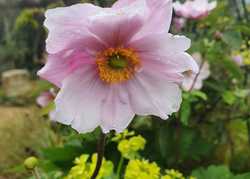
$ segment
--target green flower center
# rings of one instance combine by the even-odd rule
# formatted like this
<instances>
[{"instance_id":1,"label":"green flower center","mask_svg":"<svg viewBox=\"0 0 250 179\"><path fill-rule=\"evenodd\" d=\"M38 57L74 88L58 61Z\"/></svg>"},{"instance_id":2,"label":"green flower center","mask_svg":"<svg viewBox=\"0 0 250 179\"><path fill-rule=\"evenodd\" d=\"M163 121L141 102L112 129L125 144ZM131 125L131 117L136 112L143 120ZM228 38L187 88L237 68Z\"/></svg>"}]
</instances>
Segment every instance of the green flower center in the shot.
<instances>
[{"instance_id":1,"label":"green flower center","mask_svg":"<svg viewBox=\"0 0 250 179\"><path fill-rule=\"evenodd\" d=\"M119 55L117 55L110 57L110 58L108 63L111 68L118 69L123 69L127 67L128 65L128 61L123 57Z\"/></svg>"}]
</instances>

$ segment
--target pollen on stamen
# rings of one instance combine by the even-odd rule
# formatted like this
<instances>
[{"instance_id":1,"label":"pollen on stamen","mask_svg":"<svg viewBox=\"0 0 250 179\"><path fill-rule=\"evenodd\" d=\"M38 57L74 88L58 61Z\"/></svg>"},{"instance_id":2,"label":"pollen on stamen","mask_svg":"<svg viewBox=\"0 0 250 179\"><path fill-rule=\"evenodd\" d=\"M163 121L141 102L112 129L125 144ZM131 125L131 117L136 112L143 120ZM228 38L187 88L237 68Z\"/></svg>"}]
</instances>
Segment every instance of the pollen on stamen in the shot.
<instances>
[{"instance_id":1,"label":"pollen on stamen","mask_svg":"<svg viewBox=\"0 0 250 179\"><path fill-rule=\"evenodd\" d=\"M108 48L102 52L97 55L96 63L97 65L99 76L101 80L109 84L111 84L123 82L133 78L138 69L140 68L141 64L139 57L133 49L125 48ZM110 63L110 60L112 60L112 63Z\"/></svg>"}]
</instances>

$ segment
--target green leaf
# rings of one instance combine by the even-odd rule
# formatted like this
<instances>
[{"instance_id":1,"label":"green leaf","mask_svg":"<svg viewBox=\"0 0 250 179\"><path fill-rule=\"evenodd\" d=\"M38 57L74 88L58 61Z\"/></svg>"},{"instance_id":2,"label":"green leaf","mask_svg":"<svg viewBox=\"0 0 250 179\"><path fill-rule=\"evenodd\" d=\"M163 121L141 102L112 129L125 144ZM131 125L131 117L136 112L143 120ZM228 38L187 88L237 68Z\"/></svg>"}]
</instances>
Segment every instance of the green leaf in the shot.
<instances>
[{"instance_id":1,"label":"green leaf","mask_svg":"<svg viewBox=\"0 0 250 179\"><path fill-rule=\"evenodd\" d=\"M249 179L250 177L250 173L247 173L243 174L237 175L233 177L231 178L233 179Z\"/></svg>"},{"instance_id":2,"label":"green leaf","mask_svg":"<svg viewBox=\"0 0 250 179\"><path fill-rule=\"evenodd\" d=\"M191 92L192 95L196 97L198 97L203 100L206 101L208 98L206 94L206 93L203 92L198 90L195 90Z\"/></svg>"},{"instance_id":3,"label":"green leaf","mask_svg":"<svg viewBox=\"0 0 250 179\"><path fill-rule=\"evenodd\" d=\"M230 91L225 91L222 96L223 97L223 101L228 104L230 105L234 104L236 100L236 96L235 96L234 92Z\"/></svg>"},{"instance_id":4,"label":"green leaf","mask_svg":"<svg viewBox=\"0 0 250 179\"><path fill-rule=\"evenodd\" d=\"M211 165L213 166L209 166L207 169L201 168L197 169L193 171L192 172L192 176L196 177L198 179L231 179L232 175L233 176L229 169L227 168L229 167L223 166L217 166Z\"/></svg>"},{"instance_id":5,"label":"green leaf","mask_svg":"<svg viewBox=\"0 0 250 179\"><path fill-rule=\"evenodd\" d=\"M239 80L242 80L243 79L243 75L241 69L240 70L239 66L236 65L235 62L234 63L231 59L227 58L224 58L226 59L222 59L222 61L220 62L222 62L225 69L235 78Z\"/></svg>"},{"instance_id":6,"label":"green leaf","mask_svg":"<svg viewBox=\"0 0 250 179\"><path fill-rule=\"evenodd\" d=\"M235 49L239 49L241 45L242 41L241 33L237 31L228 31L224 33L222 39L224 42L232 48Z\"/></svg>"},{"instance_id":7,"label":"green leaf","mask_svg":"<svg viewBox=\"0 0 250 179\"><path fill-rule=\"evenodd\" d=\"M208 169L203 168L199 168L192 171L192 176L196 177L198 179L249 179L250 177L250 173L246 173L237 175L235 175L231 172L227 166L218 166L212 165L207 168Z\"/></svg>"},{"instance_id":8,"label":"green leaf","mask_svg":"<svg viewBox=\"0 0 250 179\"><path fill-rule=\"evenodd\" d=\"M51 111L55 109L55 105L54 102L50 102L47 106L41 109L40 114L41 116L48 115Z\"/></svg>"},{"instance_id":9,"label":"green leaf","mask_svg":"<svg viewBox=\"0 0 250 179\"><path fill-rule=\"evenodd\" d=\"M180 120L182 124L186 126L188 125L188 121L191 113L191 104L189 100L187 99L188 100L184 100L181 107L180 114Z\"/></svg>"},{"instance_id":10,"label":"green leaf","mask_svg":"<svg viewBox=\"0 0 250 179\"><path fill-rule=\"evenodd\" d=\"M55 147L47 148L42 150L42 154L45 159L50 161L58 167L62 168L66 168L67 169L72 166L74 159L79 156L83 153L83 149L81 147L65 146L63 147Z\"/></svg>"},{"instance_id":11,"label":"green leaf","mask_svg":"<svg viewBox=\"0 0 250 179\"><path fill-rule=\"evenodd\" d=\"M250 91L245 89L237 89L234 93L236 94L234 95L240 98L244 98L243 99L247 97Z\"/></svg>"}]
</instances>

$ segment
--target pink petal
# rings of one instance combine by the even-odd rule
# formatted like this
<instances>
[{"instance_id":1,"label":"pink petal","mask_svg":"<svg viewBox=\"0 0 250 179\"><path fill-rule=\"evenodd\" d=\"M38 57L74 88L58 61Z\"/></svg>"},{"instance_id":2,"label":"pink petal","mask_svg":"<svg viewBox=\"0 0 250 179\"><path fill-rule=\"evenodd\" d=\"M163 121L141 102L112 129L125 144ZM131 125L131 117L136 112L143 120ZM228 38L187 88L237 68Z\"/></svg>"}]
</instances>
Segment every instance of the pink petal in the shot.
<instances>
[{"instance_id":1,"label":"pink petal","mask_svg":"<svg viewBox=\"0 0 250 179\"><path fill-rule=\"evenodd\" d=\"M112 47L120 46L124 45L137 33L144 23L146 14L147 14L147 9L146 5L144 1L135 1L137 2L133 3L129 6L119 9L113 9L107 10L104 12L91 17L90 20L89 30L107 44Z\"/></svg>"},{"instance_id":2,"label":"pink petal","mask_svg":"<svg viewBox=\"0 0 250 179\"><path fill-rule=\"evenodd\" d=\"M181 91L178 85L174 83L169 83L169 82L154 76L143 71L143 72L137 74L134 80L128 81L128 86L129 96L132 108L136 114L143 115L154 115L159 116L164 119L168 118L168 116L179 109L181 102Z\"/></svg>"},{"instance_id":3,"label":"pink petal","mask_svg":"<svg viewBox=\"0 0 250 179\"><path fill-rule=\"evenodd\" d=\"M171 22L172 16L172 0L146 0L147 6L149 7L150 11L147 18L147 24L146 22L143 28L138 35L138 36L142 36L146 34L151 33L152 31L156 32L160 32L164 31L168 33ZM113 6L113 8L120 8L131 5L133 3L137 1L143 1L141 0L118 0Z\"/></svg>"},{"instance_id":4,"label":"pink petal","mask_svg":"<svg viewBox=\"0 0 250 179\"><path fill-rule=\"evenodd\" d=\"M120 0L116 1L113 5L112 8L121 8L125 6L127 6L136 1L137 0Z\"/></svg>"},{"instance_id":5,"label":"pink petal","mask_svg":"<svg viewBox=\"0 0 250 179\"><path fill-rule=\"evenodd\" d=\"M118 133L123 131L129 124L132 120L135 114L132 110L130 104L128 96L125 86L121 85L119 85L111 86L108 94L103 107L102 116L103 118L101 126L103 130L105 133L110 131L111 130L116 130Z\"/></svg>"},{"instance_id":6,"label":"pink petal","mask_svg":"<svg viewBox=\"0 0 250 179\"><path fill-rule=\"evenodd\" d=\"M99 79L96 71L94 66L88 65L72 74L64 81L62 88L55 100L56 107L55 120L66 125L70 125L80 133L89 132L95 129L100 124L102 119L101 112L103 101L107 92L107 87Z\"/></svg>"},{"instance_id":7,"label":"pink petal","mask_svg":"<svg viewBox=\"0 0 250 179\"><path fill-rule=\"evenodd\" d=\"M172 8L173 10L172 4L172 0L147 0L148 5L150 8L150 12L147 23L145 23L145 24L140 32L140 33L137 34L138 38L140 35L141 37L145 35L145 34L149 34L153 32L158 33L165 32L165 33L169 31L170 26L172 18Z\"/></svg>"},{"instance_id":8,"label":"pink petal","mask_svg":"<svg viewBox=\"0 0 250 179\"><path fill-rule=\"evenodd\" d=\"M38 70L38 75L42 78L47 80L59 87L61 87L62 86L62 82L67 76L73 72L78 68L79 68L85 64L94 63L94 61L90 56L86 54L81 52L77 52L70 50L57 54L49 55L48 58L47 62L43 68L39 71Z\"/></svg>"},{"instance_id":9,"label":"pink petal","mask_svg":"<svg viewBox=\"0 0 250 179\"><path fill-rule=\"evenodd\" d=\"M44 92L39 95L41 96L38 96L36 100L37 104L41 107L46 107L52 100L53 102L54 96L49 92Z\"/></svg>"},{"instance_id":10,"label":"pink petal","mask_svg":"<svg viewBox=\"0 0 250 179\"><path fill-rule=\"evenodd\" d=\"M97 38L86 29L86 26L88 22L87 19L92 15L102 11L102 8L86 3L83 4L78 4L68 7L58 8L47 10L45 14L46 18L44 24L49 30L47 42L47 51L50 53L56 53L62 50L72 48L73 45L75 49L87 46L94 47L98 49L102 49L106 45Z\"/></svg>"},{"instance_id":11,"label":"pink petal","mask_svg":"<svg viewBox=\"0 0 250 179\"><path fill-rule=\"evenodd\" d=\"M135 49L140 52L145 52L160 51L164 51L167 53L183 52L187 50L190 46L191 44L191 40L184 36L174 35L166 33L152 33L138 39L135 39L129 43L129 45L130 47Z\"/></svg>"}]
</instances>

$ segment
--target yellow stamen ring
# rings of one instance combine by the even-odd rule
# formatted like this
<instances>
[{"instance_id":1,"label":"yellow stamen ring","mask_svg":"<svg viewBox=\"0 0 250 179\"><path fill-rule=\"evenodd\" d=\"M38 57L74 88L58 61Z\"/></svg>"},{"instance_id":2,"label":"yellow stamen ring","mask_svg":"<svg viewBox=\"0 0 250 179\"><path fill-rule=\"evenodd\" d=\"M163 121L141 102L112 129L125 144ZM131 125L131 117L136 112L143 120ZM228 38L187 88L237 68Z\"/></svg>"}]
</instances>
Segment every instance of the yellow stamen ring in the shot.
<instances>
[{"instance_id":1,"label":"yellow stamen ring","mask_svg":"<svg viewBox=\"0 0 250 179\"><path fill-rule=\"evenodd\" d=\"M125 48L108 48L102 52L97 55L96 63L97 65L100 79L105 82L111 84L123 82L128 80L132 78L141 65L139 57L133 49Z\"/></svg>"}]
</instances>

